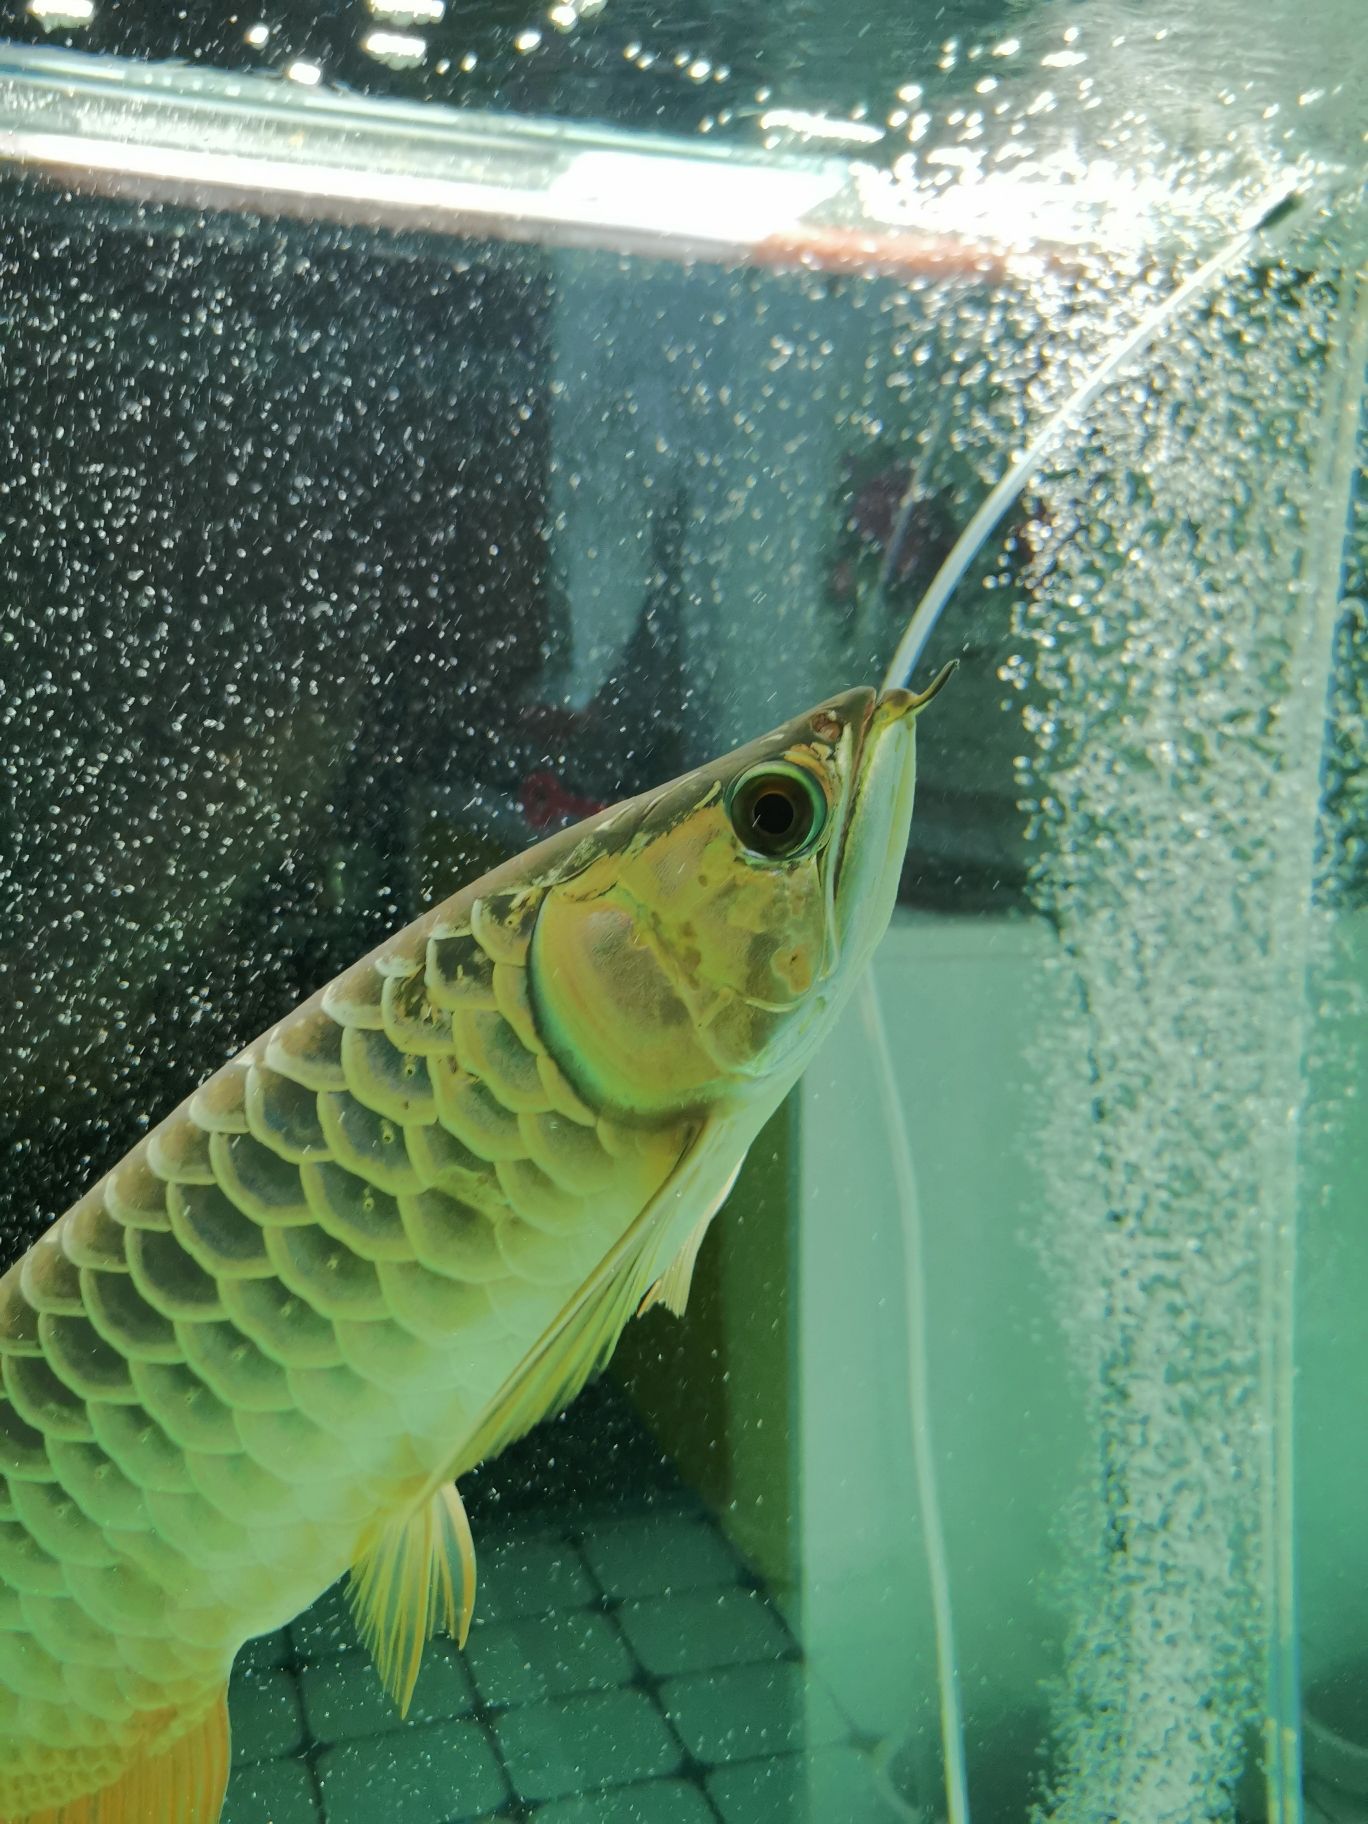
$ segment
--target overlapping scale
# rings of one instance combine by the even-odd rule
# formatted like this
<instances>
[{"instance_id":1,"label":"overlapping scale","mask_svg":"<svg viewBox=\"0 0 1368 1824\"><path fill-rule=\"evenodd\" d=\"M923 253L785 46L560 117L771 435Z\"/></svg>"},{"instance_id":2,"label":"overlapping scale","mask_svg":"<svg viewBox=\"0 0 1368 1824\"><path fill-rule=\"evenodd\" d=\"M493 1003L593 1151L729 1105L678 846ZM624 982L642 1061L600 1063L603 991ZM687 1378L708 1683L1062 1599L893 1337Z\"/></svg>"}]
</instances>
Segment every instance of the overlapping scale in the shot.
<instances>
[{"instance_id":1,"label":"overlapping scale","mask_svg":"<svg viewBox=\"0 0 1368 1824\"><path fill-rule=\"evenodd\" d=\"M226 1065L197 1090L190 1099L188 1107L192 1120L206 1132L239 1133L247 1131L248 1122L245 1099L251 1054L246 1052Z\"/></svg>"},{"instance_id":2,"label":"overlapping scale","mask_svg":"<svg viewBox=\"0 0 1368 1824\"><path fill-rule=\"evenodd\" d=\"M523 1152L554 1182L570 1193L582 1197L591 1197L606 1190L614 1177L614 1159L601 1142L597 1127L587 1127L563 1114L549 1112L521 1116L518 1129L524 1144Z\"/></svg>"},{"instance_id":3,"label":"overlapping scale","mask_svg":"<svg viewBox=\"0 0 1368 1824\"><path fill-rule=\"evenodd\" d=\"M509 890L481 896L472 902L470 910L470 930L481 949L492 962L524 966L527 961L534 928L542 897L541 889L534 887Z\"/></svg>"},{"instance_id":4,"label":"overlapping scale","mask_svg":"<svg viewBox=\"0 0 1368 1824\"><path fill-rule=\"evenodd\" d=\"M186 1566L182 1555L168 1549L149 1514L148 1528L119 1533L104 1529L123 1560L133 1565L165 1589L178 1585L183 1592L187 1588Z\"/></svg>"},{"instance_id":5,"label":"overlapping scale","mask_svg":"<svg viewBox=\"0 0 1368 1824\"><path fill-rule=\"evenodd\" d=\"M187 1456L187 1471L194 1487L208 1504L230 1521L249 1529L267 1530L284 1526L297 1517L300 1507L295 1480L272 1472L244 1451L227 1459L195 1453Z\"/></svg>"},{"instance_id":6,"label":"overlapping scale","mask_svg":"<svg viewBox=\"0 0 1368 1824\"><path fill-rule=\"evenodd\" d=\"M517 1116L496 1099L488 1087L453 1058L429 1059L440 1124L480 1159L490 1162L521 1157L526 1147Z\"/></svg>"},{"instance_id":7,"label":"overlapping scale","mask_svg":"<svg viewBox=\"0 0 1368 1824\"><path fill-rule=\"evenodd\" d=\"M395 1438L401 1430L394 1400L389 1394L345 1366L320 1368L297 1368L290 1370L290 1381L299 1412L316 1428L336 1440L347 1438ZM347 1459L349 1453L334 1442L329 1461L334 1472Z\"/></svg>"},{"instance_id":8,"label":"overlapping scale","mask_svg":"<svg viewBox=\"0 0 1368 1824\"><path fill-rule=\"evenodd\" d=\"M185 1361L216 1395L237 1412L244 1410L278 1410L289 1406L292 1397L283 1368L230 1322L184 1325L182 1332Z\"/></svg>"},{"instance_id":9,"label":"overlapping scale","mask_svg":"<svg viewBox=\"0 0 1368 1824\"><path fill-rule=\"evenodd\" d=\"M327 1143L319 1122L316 1093L265 1064L255 1063L250 1068L246 1093L246 1105L250 1132L262 1144L283 1158L297 1164L313 1158L327 1157Z\"/></svg>"},{"instance_id":10,"label":"overlapping scale","mask_svg":"<svg viewBox=\"0 0 1368 1824\"><path fill-rule=\"evenodd\" d=\"M310 1221L311 1217L301 1182L300 1167L288 1161L248 1133L230 1136L214 1134L211 1139L211 1154L219 1188L243 1214L259 1225L276 1225Z\"/></svg>"},{"instance_id":11,"label":"overlapping scale","mask_svg":"<svg viewBox=\"0 0 1368 1824\"><path fill-rule=\"evenodd\" d=\"M166 1641L167 1649L159 1659L156 1654L157 1641L146 1636L130 1635L124 1641L125 1676L126 1688L136 1689L139 1681L150 1691L154 1708L158 1700L164 1703L167 1687L180 1683L189 1673L192 1665L200 1658L180 1641Z\"/></svg>"},{"instance_id":12,"label":"overlapping scale","mask_svg":"<svg viewBox=\"0 0 1368 1824\"><path fill-rule=\"evenodd\" d=\"M338 1163L326 1162L304 1168L305 1190L318 1227L366 1260L401 1259L412 1253L398 1203L390 1193ZM415 1176L409 1167L409 1182Z\"/></svg>"},{"instance_id":13,"label":"overlapping scale","mask_svg":"<svg viewBox=\"0 0 1368 1824\"><path fill-rule=\"evenodd\" d=\"M433 1000L428 991L424 972L404 977L386 977L382 989L382 1015L384 1035L396 1050L421 1056L437 1055L451 1048L450 1015Z\"/></svg>"},{"instance_id":14,"label":"overlapping scale","mask_svg":"<svg viewBox=\"0 0 1368 1824\"><path fill-rule=\"evenodd\" d=\"M216 1280L183 1245L175 1233L130 1231L127 1256L132 1283L147 1302L169 1320L200 1320L222 1315ZM203 1194L208 1187L186 1187L190 1194Z\"/></svg>"},{"instance_id":15,"label":"overlapping scale","mask_svg":"<svg viewBox=\"0 0 1368 1824\"><path fill-rule=\"evenodd\" d=\"M346 971L332 982L322 993L321 1002L323 1010L342 1027L383 1030L383 991L386 978L372 959L367 958Z\"/></svg>"},{"instance_id":16,"label":"overlapping scale","mask_svg":"<svg viewBox=\"0 0 1368 1824\"><path fill-rule=\"evenodd\" d=\"M68 1715L80 1714L83 1720L82 1743L94 1745L97 1753L103 1748L108 1749L117 1735L129 1726L131 1708L122 1697L117 1680L109 1668L71 1661L56 1638L52 1638L53 1658L64 1668L63 1699ZM41 1599L33 1599L35 1605L31 1613L42 1614ZM49 1635L35 1626L34 1633L48 1642ZM54 1608L66 1607L57 1599L50 1599Z\"/></svg>"},{"instance_id":17,"label":"overlapping scale","mask_svg":"<svg viewBox=\"0 0 1368 1824\"><path fill-rule=\"evenodd\" d=\"M145 1143L146 1163L157 1177L168 1183L212 1184L214 1175L209 1153L209 1135L183 1110L174 1114L150 1135Z\"/></svg>"},{"instance_id":18,"label":"overlapping scale","mask_svg":"<svg viewBox=\"0 0 1368 1824\"><path fill-rule=\"evenodd\" d=\"M13 1354L40 1355L42 1350L38 1327L38 1314L23 1293L19 1272L12 1268L0 1280L0 1355Z\"/></svg>"},{"instance_id":19,"label":"overlapping scale","mask_svg":"<svg viewBox=\"0 0 1368 1824\"><path fill-rule=\"evenodd\" d=\"M39 1318L39 1335L46 1360L56 1374L83 1400L109 1400L128 1404L138 1398L127 1358L104 1339L85 1316L56 1315L48 1313Z\"/></svg>"},{"instance_id":20,"label":"overlapping scale","mask_svg":"<svg viewBox=\"0 0 1368 1824\"><path fill-rule=\"evenodd\" d=\"M186 1492L190 1486L183 1451L143 1408L96 1403L89 1409L95 1441L127 1478L145 1491L158 1488L173 1492Z\"/></svg>"},{"instance_id":21,"label":"overlapping scale","mask_svg":"<svg viewBox=\"0 0 1368 1824\"><path fill-rule=\"evenodd\" d=\"M506 1272L495 1237L496 1220L487 1210L437 1189L431 1189L400 1199L400 1210L412 1253L422 1266L448 1278L480 1284Z\"/></svg>"},{"instance_id":22,"label":"overlapping scale","mask_svg":"<svg viewBox=\"0 0 1368 1824\"><path fill-rule=\"evenodd\" d=\"M145 1300L127 1273L97 1273L83 1267L80 1271L80 1288L86 1315L107 1343L122 1355L133 1355L151 1363L172 1363L181 1359L181 1344L175 1340L175 1325Z\"/></svg>"},{"instance_id":23,"label":"overlapping scale","mask_svg":"<svg viewBox=\"0 0 1368 1824\"><path fill-rule=\"evenodd\" d=\"M358 1474L353 1463L339 1461L332 1476L298 1484L296 1490L299 1513L321 1529L326 1526L335 1534L341 1529L349 1531L348 1545L365 1524L373 1519L378 1509L385 1502L387 1490L383 1477Z\"/></svg>"},{"instance_id":24,"label":"overlapping scale","mask_svg":"<svg viewBox=\"0 0 1368 1824\"><path fill-rule=\"evenodd\" d=\"M125 1659L136 1668L151 1673L172 1674L175 1662L174 1651L168 1651L165 1626L166 1594L161 1582L125 1556L108 1567L72 1566L66 1573L65 1586L95 1620L118 1634ZM139 1653L135 1643L140 1636L152 1642L145 1655Z\"/></svg>"},{"instance_id":25,"label":"overlapping scale","mask_svg":"<svg viewBox=\"0 0 1368 1824\"><path fill-rule=\"evenodd\" d=\"M407 1150L402 1124L376 1112L350 1092L332 1092L318 1096L318 1111L333 1161L378 1189L395 1194L418 1188L419 1180Z\"/></svg>"},{"instance_id":26,"label":"overlapping scale","mask_svg":"<svg viewBox=\"0 0 1368 1824\"><path fill-rule=\"evenodd\" d=\"M31 1595L23 1601L23 1611L31 1628L61 1662L69 1666L89 1666L110 1669L121 1664L117 1637L108 1629L94 1626L85 1611L68 1595L46 1596ZM110 1693L120 1693L118 1682L104 1681ZM130 1714L131 1707L126 1698L119 1707L122 1714ZM108 1699L103 1698L100 1713L107 1713Z\"/></svg>"},{"instance_id":27,"label":"overlapping scale","mask_svg":"<svg viewBox=\"0 0 1368 1824\"><path fill-rule=\"evenodd\" d=\"M147 1157L148 1148L145 1142L107 1176L103 1185L104 1201L112 1217L122 1226L156 1229L169 1229L170 1221L166 1203L167 1179L156 1174Z\"/></svg>"},{"instance_id":28,"label":"overlapping scale","mask_svg":"<svg viewBox=\"0 0 1368 1824\"><path fill-rule=\"evenodd\" d=\"M119 1688L131 1704L138 1710L154 1710L165 1704L167 1692L167 1676L165 1667L161 1678L154 1678L134 1670L128 1662L128 1657L121 1652L121 1658L116 1675Z\"/></svg>"},{"instance_id":29,"label":"overlapping scale","mask_svg":"<svg viewBox=\"0 0 1368 1824\"><path fill-rule=\"evenodd\" d=\"M125 1245L130 1230L116 1220L107 1207L103 1184L81 1200L57 1225L64 1251L73 1265L104 1271L118 1271L126 1268Z\"/></svg>"},{"instance_id":30,"label":"overlapping scale","mask_svg":"<svg viewBox=\"0 0 1368 1824\"><path fill-rule=\"evenodd\" d=\"M555 1060L546 1052L539 1052L537 1058L537 1066L546 1094L546 1104L549 1110L578 1124L592 1128L596 1123L597 1117L594 1111L580 1096Z\"/></svg>"},{"instance_id":31,"label":"overlapping scale","mask_svg":"<svg viewBox=\"0 0 1368 1824\"><path fill-rule=\"evenodd\" d=\"M0 1728L16 1736L21 1727L29 1727L35 1706L13 1691L7 1691L0 1686ZM52 1755L41 1746L36 1746L33 1752L33 1764L36 1780L41 1783L48 1770ZM53 1795L44 1791L36 1791L35 1804L47 1804ZM41 1744L47 1738L33 1731L34 1744ZM48 1705L54 1710L56 1705Z\"/></svg>"},{"instance_id":32,"label":"overlapping scale","mask_svg":"<svg viewBox=\"0 0 1368 1824\"><path fill-rule=\"evenodd\" d=\"M389 938L372 956L373 967L382 978L407 978L422 972L426 951L426 944L441 911L439 907L430 910Z\"/></svg>"},{"instance_id":33,"label":"overlapping scale","mask_svg":"<svg viewBox=\"0 0 1368 1824\"><path fill-rule=\"evenodd\" d=\"M451 1190L454 1195L474 1194L493 1181L493 1167L437 1122L424 1127L405 1128L405 1144L420 1185Z\"/></svg>"},{"instance_id":34,"label":"overlapping scale","mask_svg":"<svg viewBox=\"0 0 1368 1824\"><path fill-rule=\"evenodd\" d=\"M294 1483L334 1474L338 1466L339 1444L336 1438L316 1425L293 1402L289 1409L276 1412L256 1412L239 1415L238 1423L246 1453L262 1467L284 1480Z\"/></svg>"},{"instance_id":35,"label":"overlapping scale","mask_svg":"<svg viewBox=\"0 0 1368 1824\"><path fill-rule=\"evenodd\" d=\"M479 1079L505 1109L515 1112L544 1110L547 1105L546 1091L537 1068L536 1054L523 1045L509 1022L495 1011L461 1010L452 1015L457 1054L466 1070Z\"/></svg>"},{"instance_id":36,"label":"overlapping scale","mask_svg":"<svg viewBox=\"0 0 1368 1824\"><path fill-rule=\"evenodd\" d=\"M588 1227L583 1198L566 1190L531 1160L520 1159L501 1163L497 1168L500 1185L511 1209L531 1227L551 1235L565 1235Z\"/></svg>"},{"instance_id":37,"label":"overlapping scale","mask_svg":"<svg viewBox=\"0 0 1368 1824\"><path fill-rule=\"evenodd\" d=\"M488 1288L493 1322L502 1324L506 1333L519 1339L520 1351L532 1347L562 1308L567 1282L573 1283L574 1269L570 1266L568 1250L561 1255L556 1274L538 1272L536 1279L526 1272L511 1271L503 1278L493 1282ZM515 1254L523 1238L513 1235L510 1239L510 1248ZM551 1243L553 1251L561 1244Z\"/></svg>"},{"instance_id":38,"label":"overlapping scale","mask_svg":"<svg viewBox=\"0 0 1368 1824\"><path fill-rule=\"evenodd\" d=\"M53 1476L43 1433L23 1419L10 1400L0 1390L0 1474L12 1481L17 1478L50 1480Z\"/></svg>"},{"instance_id":39,"label":"overlapping scale","mask_svg":"<svg viewBox=\"0 0 1368 1824\"><path fill-rule=\"evenodd\" d=\"M0 1584L23 1594L58 1595L64 1593L68 1585L60 1562L37 1544L23 1523L17 1519L0 1523Z\"/></svg>"},{"instance_id":40,"label":"overlapping scale","mask_svg":"<svg viewBox=\"0 0 1368 1824\"><path fill-rule=\"evenodd\" d=\"M110 1668L88 1664L71 1664L60 1652L56 1655L69 1665L67 1686L70 1704L90 1720L87 1739L98 1743L114 1743L127 1727L134 1708Z\"/></svg>"},{"instance_id":41,"label":"overlapping scale","mask_svg":"<svg viewBox=\"0 0 1368 1824\"><path fill-rule=\"evenodd\" d=\"M388 1308L375 1265L320 1228L309 1226L270 1231L267 1239L279 1278L283 1283L327 1317L381 1317Z\"/></svg>"},{"instance_id":42,"label":"overlapping scale","mask_svg":"<svg viewBox=\"0 0 1368 1824\"><path fill-rule=\"evenodd\" d=\"M0 1527L0 1583L13 1583L25 1612L31 1599L59 1601L68 1593L60 1584L52 1585L45 1567L58 1564L29 1539L29 1550L16 1554L8 1534L30 1535L15 1527ZM5 1681L22 1696L41 1696L50 1702L61 1702L66 1692L66 1664L47 1650L47 1645L30 1639L23 1644L37 1650L19 1654L10 1654ZM12 1565L18 1565L18 1576L6 1576Z\"/></svg>"},{"instance_id":43,"label":"overlapping scale","mask_svg":"<svg viewBox=\"0 0 1368 1824\"><path fill-rule=\"evenodd\" d=\"M441 1359L433 1343L419 1337L390 1316L382 1319L360 1321L340 1320L333 1326L342 1360L354 1373L389 1391L402 1391L429 1380Z\"/></svg>"},{"instance_id":44,"label":"overlapping scale","mask_svg":"<svg viewBox=\"0 0 1368 1824\"><path fill-rule=\"evenodd\" d=\"M214 1284L235 1277L259 1277L274 1271L266 1246L266 1232L227 1197L219 1185L172 1186L169 1201L174 1239L200 1266Z\"/></svg>"},{"instance_id":45,"label":"overlapping scale","mask_svg":"<svg viewBox=\"0 0 1368 1824\"><path fill-rule=\"evenodd\" d=\"M510 1026L521 1044L531 1053L540 1054L544 1049L531 1000L527 969L522 966L502 962L494 964L493 985L497 1011Z\"/></svg>"},{"instance_id":46,"label":"overlapping scale","mask_svg":"<svg viewBox=\"0 0 1368 1824\"><path fill-rule=\"evenodd\" d=\"M65 1564L105 1565L114 1562L115 1555L103 1537L86 1523L84 1514L64 1488L57 1484L16 1481L12 1487L15 1516L42 1550Z\"/></svg>"},{"instance_id":47,"label":"overlapping scale","mask_svg":"<svg viewBox=\"0 0 1368 1824\"><path fill-rule=\"evenodd\" d=\"M355 1028L344 1032L342 1055L348 1090L370 1110L398 1125L430 1123L437 1118L432 1087L422 1054L397 1048L386 1033Z\"/></svg>"},{"instance_id":48,"label":"overlapping scale","mask_svg":"<svg viewBox=\"0 0 1368 1824\"><path fill-rule=\"evenodd\" d=\"M534 1227L519 1216L511 1215L497 1227L497 1244L510 1276L523 1285L569 1288L591 1271L602 1249L582 1230L567 1229L556 1235L550 1235L544 1228ZM496 1304L508 1294L506 1281L497 1283L493 1294Z\"/></svg>"},{"instance_id":49,"label":"overlapping scale","mask_svg":"<svg viewBox=\"0 0 1368 1824\"><path fill-rule=\"evenodd\" d=\"M233 1453L241 1448L232 1408L185 1364L135 1363L131 1375L141 1405L175 1444L185 1451L197 1451L219 1456Z\"/></svg>"},{"instance_id":50,"label":"overlapping scale","mask_svg":"<svg viewBox=\"0 0 1368 1824\"><path fill-rule=\"evenodd\" d=\"M19 1287L28 1304L36 1311L69 1314L79 1313L81 1309L81 1292L79 1270L63 1250L59 1229L54 1226L29 1249L18 1264Z\"/></svg>"},{"instance_id":51,"label":"overlapping scale","mask_svg":"<svg viewBox=\"0 0 1368 1824\"><path fill-rule=\"evenodd\" d=\"M221 1289L225 1309L234 1327L282 1367L328 1367L342 1360L333 1323L273 1277L225 1281Z\"/></svg>"},{"instance_id":52,"label":"overlapping scale","mask_svg":"<svg viewBox=\"0 0 1368 1824\"><path fill-rule=\"evenodd\" d=\"M424 975L425 992L436 1009L448 1013L461 1009L493 1009L496 1005L493 981L493 961L484 951L468 929L447 931L438 926L428 941Z\"/></svg>"},{"instance_id":53,"label":"overlapping scale","mask_svg":"<svg viewBox=\"0 0 1368 1824\"><path fill-rule=\"evenodd\" d=\"M272 1069L315 1091L343 1088L346 1084L341 1057L342 1027L320 1006L313 1006L299 1012L277 1026L269 1036L264 1051L264 1061Z\"/></svg>"},{"instance_id":54,"label":"overlapping scale","mask_svg":"<svg viewBox=\"0 0 1368 1824\"><path fill-rule=\"evenodd\" d=\"M49 1447L50 1459L56 1478L91 1520L102 1529L117 1531L146 1528L148 1520L143 1489L120 1468L99 1444L53 1440Z\"/></svg>"},{"instance_id":55,"label":"overlapping scale","mask_svg":"<svg viewBox=\"0 0 1368 1824\"><path fill-rule=\"evenodd\" d=\"M44 1358L24 1355L5 1355L0 1361L5 1395L20 1418L46 1436L84 1441L91 1437L87 1403L58 1377Z\"/></svg>"},{"instance_id":56,"label":"overlapping scale","mask_svg":"<svg viewBox=\"0 0 1368 1824\"><path fill-rule=\"evenodd\" d=\"M474 1351L507 1332L504 1323L495 1317L484 1285L452 1279L416 1263L381 1262L378 1269L388 1311L399 1325L424 1342L450 1347L454 1337Z\"/></svg>"}]
</instances>

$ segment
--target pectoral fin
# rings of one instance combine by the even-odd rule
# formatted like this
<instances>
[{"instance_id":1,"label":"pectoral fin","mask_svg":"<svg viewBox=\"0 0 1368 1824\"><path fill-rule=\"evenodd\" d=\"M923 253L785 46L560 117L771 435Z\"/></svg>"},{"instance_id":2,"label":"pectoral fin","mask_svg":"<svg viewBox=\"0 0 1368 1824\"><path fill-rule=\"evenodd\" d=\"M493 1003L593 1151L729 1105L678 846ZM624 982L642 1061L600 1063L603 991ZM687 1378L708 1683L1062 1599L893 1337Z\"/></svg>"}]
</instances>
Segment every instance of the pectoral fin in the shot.
<instances>
[{"instance_id":1,"label":"pectoral fin","mask_svg":"<svg viewBox=\"0 0 1368 1824\"><path fill-rule=\"evenodd\" d=\"M476 1580L475 1552L468 1520L456 1485L447 1481L411 1512L388 1520L352 1566L351 1596L360 1634L371 1652L382 1682L403 1715L407 1713L420 1667L424 1643L439 1625L464 1648L474 1607Z\"/></svg>"},{"instance_id":2,"label":"pectoral fin","mask_svg":"<svg viewBox=\"0 0 1368 1824\"><path fill-rule=\"evenodd\" d=\"M404 1711L411 1699L425 1641L440 1618L463 1645L474 1600L474 1553L468 1523L452 1480L526 1433L539 1420L563 1408L610 1355L623 1328L653 1284L673 1280L681 1310L697 1248L707 1224L730 1189L740 1165L734 1162L735 1139L719 1126L704 1125L684 1147L669 1178L520 1362L476 1423L443 1480L415 1510L384 1525L353 1566L352 1595L362 1635L373 1653L383 1683ZM699 1207L705 1215L695 1219L671 1269L662 1277L658 1263L660 1250ZM453 1558L461 1580L462 1603L457 1613Z\"/></svg>"},{"instance_id":3,"label":"pectoral fin","mask_svg":"<svg viewBox=\"0 0 1368 1824\"><path fill-rule=\"evenodd\" d=\"M541 1419L562 1409L609 1358L623 1329L659 1275L658 1255L663 1242L700 1206L710 1219L734 1180L738 1166L733 1156L736 1139L721 1123L703 1124L682 1152L665 1183L525 1357L490 1404L462 1448L455 1473L460 1474L510 1445Z\"/></svg>"},{"instance_id":4,"label":"pectoral fin","mask_svg":"<svg viewBox=\"0 0 1368 1824\"><path fill-rule=\"evenodd\" d=\"M677 1317L684 1316L698 1253L711 1223L731 1192L744 1162L744 1158L738 1162L715 1199L704 1212L666 1271L650 1288L638 1307L638 1317L660 1302Z\"/></svg>"},{"instance_id":5,"label":"pectoral fin","mask_svg":"<svg viewBox=\"0 0 1368 1824\"><path fill-rule=\"evenodd\" d=\"M226 1685L200 1719L166 1748L138 1758L119 1779L95 1792L53 1808L0 1819L0 1824L217 1824L226 1790L230 1760Z\"/></svg>"}]
</instances>

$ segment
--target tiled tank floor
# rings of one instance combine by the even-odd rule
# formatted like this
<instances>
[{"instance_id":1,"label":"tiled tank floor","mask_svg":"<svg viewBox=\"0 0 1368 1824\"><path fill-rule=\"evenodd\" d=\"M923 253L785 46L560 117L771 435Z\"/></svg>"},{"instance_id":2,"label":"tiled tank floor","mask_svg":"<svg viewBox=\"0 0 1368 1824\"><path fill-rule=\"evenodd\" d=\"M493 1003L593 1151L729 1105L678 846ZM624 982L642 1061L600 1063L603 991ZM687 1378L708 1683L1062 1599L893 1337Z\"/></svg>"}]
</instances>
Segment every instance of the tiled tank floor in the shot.
<instances>
[{"instance_id":1,"label":"tiled tank floor","mask_svg":"<svg viewBox=\"0 0 1368 1824\"><path fill-rule=\"evenodd\" d=\"M685 1489L658 1476L632 1512L631 1480L617 1481L618 1499L573 1513L523 1501L504 1523L472 1512L481 1567L476 1618L465 1656L441 1636L430 1643L410 1717L401 1724L358 1641L340 1585L288 1629L250 1645L241 1657L230 1694L235 1763L223 1824L483 1824L496 1819L575 1824L889 1824L867 1761L833 1702L806 1688L800 1653L786 1625L723 1535Z\"/></svg>"}]
</instances>

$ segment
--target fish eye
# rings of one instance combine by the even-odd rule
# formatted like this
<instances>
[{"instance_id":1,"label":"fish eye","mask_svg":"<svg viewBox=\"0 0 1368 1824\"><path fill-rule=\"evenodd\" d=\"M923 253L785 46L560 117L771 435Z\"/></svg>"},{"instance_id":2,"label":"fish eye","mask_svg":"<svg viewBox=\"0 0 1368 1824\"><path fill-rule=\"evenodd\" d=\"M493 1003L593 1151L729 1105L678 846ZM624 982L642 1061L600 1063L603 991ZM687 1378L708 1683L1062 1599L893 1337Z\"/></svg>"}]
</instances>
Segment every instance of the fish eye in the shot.
<instances>
[{"instance_id":1,"label":"fish eye","mask_svg":"<svg viewBox=\"0 0 1368 1824\"><path fill-rule=\"evenodd\" d=\"M748 770L732 784L726 807L737 836L749 852L764 859L789 860L811 851L820 837L828 816L827 800L817 780L801 768L782 762L772 762Z\"/></svg>"}]
</instances>

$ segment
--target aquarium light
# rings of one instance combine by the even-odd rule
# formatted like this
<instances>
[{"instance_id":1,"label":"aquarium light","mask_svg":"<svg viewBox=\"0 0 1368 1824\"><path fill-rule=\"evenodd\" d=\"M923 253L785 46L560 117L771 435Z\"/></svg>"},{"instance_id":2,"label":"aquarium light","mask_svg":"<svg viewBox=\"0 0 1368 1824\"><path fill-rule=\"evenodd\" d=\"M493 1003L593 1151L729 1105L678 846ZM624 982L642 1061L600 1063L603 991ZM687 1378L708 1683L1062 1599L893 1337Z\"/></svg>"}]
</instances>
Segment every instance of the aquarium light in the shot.
<instances>
[{"instance_id":1,"label":"aquarium light","mask_svg":"<svg viewBox=\"0 0 1368 1824\"><path fill-rule=\"evenodd\" d=\"M714 146L693 140L362 97L328 90L317 63L295 59L280 77L250 76L6 44L0 46L0 160L73 189L227 211L279 215L688 261L995 281L1006 269L1002 251L947 224L929 231L903 197L891 208L871 169L848 156ZM362 41L370 55L410 63L427 54L420 36L376 27ZM868 142L882 128L803 115L804 130ZM390 23L414 9L415 0L375 0ZM254 43L267 28L256 24L246 34Z\"/></svg>"},{"instance_id":2,"label":"aquarium light","mask_svg":"<svg viewBox=\"0 0 1368 1824\"><path fill-rule=\"evenodd\" d=\"M95 16L94 0L28 0L27 12L46 31L76 29L90 24Z\"/></svg>"},{"instance_id":3,"label":"aquarium light","mask_svg":"<svg viewBox=\"0 0 1368 1824\"><path fill-rule=\"evenodd\" d=\"M835 196L847 180L841 166L791 169L733 164L709 167L690 157L655 156L648 161L633 151L606 150L577 153L547 189L551 206L566 219L593 220L634 229L658 228L664 221L684 237L732 246L759 241L773 234L794 232L806 215Z\"/></svg>"}]
</instances>

